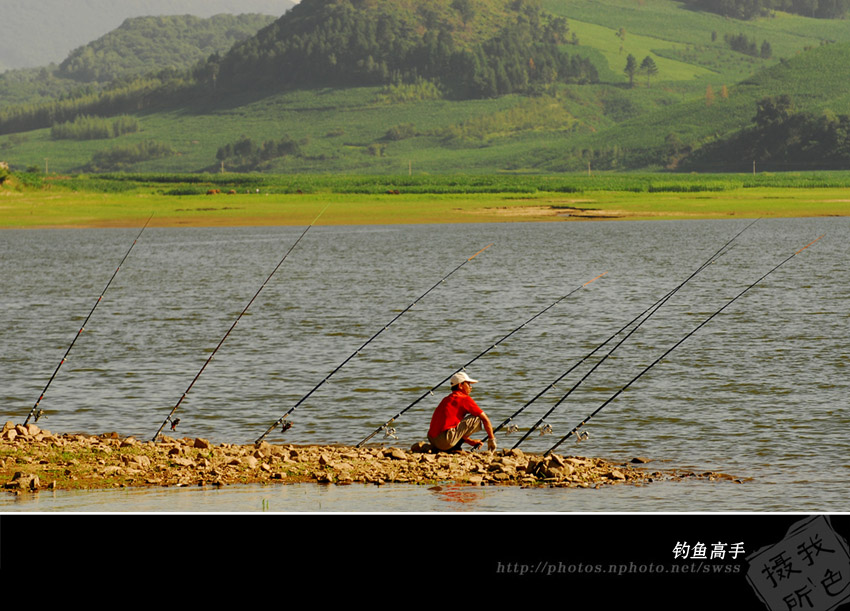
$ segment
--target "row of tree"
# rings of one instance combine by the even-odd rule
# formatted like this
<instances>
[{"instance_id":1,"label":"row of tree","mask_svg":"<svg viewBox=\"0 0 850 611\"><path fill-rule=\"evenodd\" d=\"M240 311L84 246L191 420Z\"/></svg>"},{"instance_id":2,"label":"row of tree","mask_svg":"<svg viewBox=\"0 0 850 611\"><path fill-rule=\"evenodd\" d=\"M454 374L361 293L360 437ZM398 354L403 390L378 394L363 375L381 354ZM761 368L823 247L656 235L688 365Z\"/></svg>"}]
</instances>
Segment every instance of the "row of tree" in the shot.
<instances>
[{"instance_id":1,"label":"row of tree","mask_svg":"<svg viewBox=\"0 0 850 611\"><path fill-rule=\"evenodd\" d=\"M646 56L639 66L636 59L631 53L627 57L624 72L629 79L629 86L634 88L634 83L636 76L646 76L647 80L647 86L649 86L651 77L657 76L658 70L657 65L651 56Z\"/></svg>"},{"instance_id":2,"label":"row of tree","mask_svg":"<svg viewBox=\"0 0 850 611\"><path fill-rule=\"evenodd\" d=\"M765 39L759 48L755 40L750 40L745 34L741 33L736 35L725 34L724 38L725 42L732 50L755 57L760 57L764 59L768 59L772 57L772 45Z\"/></svg>"},{"instance_id":3,"label":"row of tree","mask_svg":"<svg viewBox=\"0 0 850 611\"><path fill-rule=\"evenodd\" d=\"M89 163L82 170L89 172L121 171L137 163L169 156L176 154L175 150L168 144L155 141L145 141L133 144L115 146L107 150L96 152Z\"/></svg>"},{"instance_id":4,"label":"row of tree","mask_svg":"<svg viewBox=\"0 0 850 611\"><path fill-rule=\"evenodd\" d=\"M41 103L32 103L0 107L0 135L51 127L56 124L72 121L82 115L112 116L139 111L152 106L172 104L182 99L191 83L185 80L177 73L163 73L159 75L146 78L140 78L128 83L118 84L107 89L91 93L83 92L54 101Z\"/></svg>"},{"instance_id":5,"label":"row of tree","mask_svg":"<svg viewBox=\"0 0 850 611\"><path fill-rule=\"evenodd\" d=\"M84 140L105 139L118 137L125 134L138 132L139 128L138 119L125 115L110 119L85 115L80 115L72 121L56 124L51 129L51 138L55 140L61 139Z\"/></svg>"},{"instance_id":6,"label":"row of tree","mask_svg":"<svg viewBox=\"0 0 850 611\"><path fill-rule=\"evenodd\" d=\"M746 20L769 15L773 11L782 11L815 18L844 19L850 9L850 0L685 0L685 3L697 9L717 13L727 17Z\"/></svg>"},{"instance_id":7,"label":"row of tree","mask_svg":"<svg viewBox=\"0 0 850 611\"><path fill-rule=\"evenodd\" d=\"M276 140L268 140L259 145L243 134L235 143L229 143L218 149L216 157L222 164L226 164L232 169L240 171L247 171L256 169L265 162L290 156L299 156L301 152L300 144L288 135Z\"/></svg>"},{"instance_id":8,"label":"row of tree","mask_svg":"<svg viewBox=\"0 0 850 611\"><path fill-rule=\"evenodd\" d=\"M796 111L792 99L787 94L763 98L758 101L751 127L743 130L734 136L702 147L689 156L681 163L680 168L688 170L725 171L746 171L755 163L761 170L770 171L822 169L850 169L850 116L836 113L828 110L819 115L813 113Z\"/></svg>"}]
</instances>

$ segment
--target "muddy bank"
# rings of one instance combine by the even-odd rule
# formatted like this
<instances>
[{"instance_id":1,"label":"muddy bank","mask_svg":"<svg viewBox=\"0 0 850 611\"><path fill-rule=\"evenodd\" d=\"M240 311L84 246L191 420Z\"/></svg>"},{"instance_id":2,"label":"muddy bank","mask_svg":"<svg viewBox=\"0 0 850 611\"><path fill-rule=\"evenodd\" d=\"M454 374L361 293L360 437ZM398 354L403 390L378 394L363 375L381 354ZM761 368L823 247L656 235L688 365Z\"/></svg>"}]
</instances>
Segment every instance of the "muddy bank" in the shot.
<instances>
[{"instance_id":1,"label":"muddy bank","mask_svg":"<svg viewBox=\"0 0 850 611\"><path fill-rule=\"evenodd\" d=\"M651 469L646 459L636 458L629 463L619 464L596 458L554 455L545 457L516 450L489 452L433 453L427 444L419 443L408 449L378 446L358 448L347 446L245 445L224 444L214 445L203 439L163 437L156 443L110 433L95 436L82 434L53 434L34 425L23 426L6 423L0 434L0 487L7 492L18 494L46 489L62 490L165 486L219 486L254 483L281 484L310 482L340 485L356 483L433 485L448 482L487 485L594 487L619 484L642 485L661 480L700 478L738 482L742 480L720 473Z\"/></svg>"}]
</instances>

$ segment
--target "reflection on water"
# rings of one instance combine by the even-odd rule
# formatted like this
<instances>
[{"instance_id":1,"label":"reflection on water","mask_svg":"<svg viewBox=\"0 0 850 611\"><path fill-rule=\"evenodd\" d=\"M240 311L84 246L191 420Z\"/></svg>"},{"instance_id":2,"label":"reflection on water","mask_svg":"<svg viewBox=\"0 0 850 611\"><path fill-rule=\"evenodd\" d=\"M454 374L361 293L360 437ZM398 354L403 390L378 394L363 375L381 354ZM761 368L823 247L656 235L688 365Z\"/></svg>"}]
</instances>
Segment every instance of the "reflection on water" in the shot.
<instances>
[{"instance_id":1,"label":"reflection on water","mask_svg":"<svg viewBox=\"0 0 850 611\"><path fill-rule=\"evenodd\" d=\"M689 274L749 221L723 221L509 224L448 226L314 227L250 308L180 407L178 435L234 443L249 443L430 286L485 245L495 244L422 300L292 413L290 432L269 436L270 443L355 443L461 365L565 294L605 271L607 275L562 302L470 366L478 402L499 423ZM623 460L648 455L659 466L721 471L753 480L743 485L700 483L582 491L400 486L292 486L214 490L113 491L97 493L42 493L34 499L2 497L2 510L123 511L258 511L267 497L272 511L588 511L843 510L847 476L847 322L848 272L846 268L847 219L761 220L738 239L733 250L693 279L546 419L556 435L529 437L522 450L543 452L679 339L784 258L824 232L826 237L779 270L688 340L592 419L589 440L577 447L569 442L558 451ZM55 432L109 432L149 439L226 331L303 228L146 229L41 404L49 418L38 423ZM0 418L21 423L138 230L97 229L0 232ZM405 448L420 440L442 391L412 408L394 424L398 440L372 439ZM523 429L534 424L596 361L590 360L514 419ZM518 436L500 442L510 448Z\"/></svg>"},{"instance_id":2,"label":"reflection on water","mask_svg":"<svg viewBox=\"0 0 850 611\"><path fill-rule=\"evenodd\" d=\"M424 486L399 484L373 485L356 484L341 486L315 484L230 486L220 489L204 488L130 489L75 492L42 492L17 495L0 493L0 512L181 512L217 513L221 512L316 513L368 513L501 512L520 513L655 512L686 511L693 512L788 511L815 512L827 507L840 512L840 504L835 502L843 493L839 486L826 488L807 482L785 482L757 481L743 484L694 480L676 482L664 481L642 486L615 485L596 489L566 488L524 488L508 486L466 486L451 484Z\"/></svg>"}]
</instances>

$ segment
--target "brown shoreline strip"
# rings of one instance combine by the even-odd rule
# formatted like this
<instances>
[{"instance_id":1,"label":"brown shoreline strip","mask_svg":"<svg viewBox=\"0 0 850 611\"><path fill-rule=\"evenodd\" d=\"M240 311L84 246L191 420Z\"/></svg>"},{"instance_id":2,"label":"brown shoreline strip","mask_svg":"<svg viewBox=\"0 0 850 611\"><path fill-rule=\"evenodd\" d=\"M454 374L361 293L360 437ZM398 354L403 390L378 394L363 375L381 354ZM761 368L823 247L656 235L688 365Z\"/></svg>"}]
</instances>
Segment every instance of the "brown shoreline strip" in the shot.
<instances>
[{"instance_id":1,"label":"brown shoreline strip","mask_svg":"<svg viewBox=\"0 0 850 611\"><path fill-rule=\"evenodd\" d=\"M433 454L425 443L418 443L408 450L379 446L358 448L332 445L213 444L203 439L163 437L161 442L142 441L112 433L95 436L75 433L55 434L31 424L25 426L6 423L0 434L0 488L15 494L45 490L107 489L121 487L171 487L309 483L344 485L358 483L380 484L397 483L431 486L451 482L473 485L507 485L527 487L549 487L594 488L616 484L644 485L657 481L700 479L723 480L742 483L742 479L720 473L649 469L644 465L645 459L634 459L630 464L620 464L597 458L553 455L545 457L516 450L477 453Z\"/></svg>"}]
</instances>

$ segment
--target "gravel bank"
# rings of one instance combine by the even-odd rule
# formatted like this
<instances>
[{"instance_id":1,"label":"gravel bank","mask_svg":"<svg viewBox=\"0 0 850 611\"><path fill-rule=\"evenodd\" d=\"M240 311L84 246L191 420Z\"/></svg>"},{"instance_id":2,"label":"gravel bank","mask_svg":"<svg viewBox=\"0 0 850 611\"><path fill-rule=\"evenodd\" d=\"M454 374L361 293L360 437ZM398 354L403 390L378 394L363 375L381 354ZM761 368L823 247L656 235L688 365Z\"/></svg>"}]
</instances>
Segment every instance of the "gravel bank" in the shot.
<instances>
[{"instance_id":1,"label":"gravel bank","mask_svg":"<svg viewBox=\"0 0 850 611\"><path fill-rule=\"evenodd\" d=\"M31 424L26 427L7 423L0 434L0 486L11 493L52 489L60 490L155 486L219 486L250 483L280 484L310 482L339 485L355 483L431 485L448 482L488 485L594 487L622 484L642 485L661 480L700 478L743 481L722 473L651 469L646 459L636 458L624 465L596 458L554 455L546 457L513 450L490 452L432 453L428 444L418 443L407 449L374 445L369 447L272 445L264 442L259 445L212 444L204 439L163 437L156 443L110 433L93 436L82 434L55 434Z\"/></svg>"}]
</instances>

